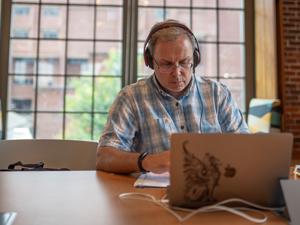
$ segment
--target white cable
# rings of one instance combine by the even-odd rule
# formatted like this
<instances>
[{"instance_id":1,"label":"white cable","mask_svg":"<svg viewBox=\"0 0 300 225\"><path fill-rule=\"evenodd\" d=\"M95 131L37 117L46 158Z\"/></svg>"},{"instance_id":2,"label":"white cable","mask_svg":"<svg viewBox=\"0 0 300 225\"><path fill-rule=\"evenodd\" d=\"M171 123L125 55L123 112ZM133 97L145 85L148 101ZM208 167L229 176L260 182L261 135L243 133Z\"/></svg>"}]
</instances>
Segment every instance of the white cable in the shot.
<instances>
[{"instance_id":1,"label":"white cable","mask_svg":"<svg viewBox=\"0 0 300 225\"><path fill-rule=\"evenodd\" d=\"M170 207L168 204L168 200L165 195L162 199L157 199L152 195L144 193L131 192L129 193L123 193L119 195L119 199L130 199L147 201L152 202L160 206L166 210L174 216L181 222L183 222L189 219L196 214L202 212L225 211L241 217L255 223L265 223L268 219L266 215L257 209L263 210L276 211L282 211L285 209L282 207L278 208L274 208L266 207L252 203L242 199L237 198L233 198L222 201L217 203L213 205L206 206L196 209L190 209L178 207ZM255 208L241 207L229 207L223 205L234 202L242 203L246 205ZM251 211L261 214L262 218L251 216L242 211ZM176 213L173 209L182 211L189 212L189 214L183 217Z\"/></svg>"},{"instance_id":2,"label":"white cable","mask_svg":"<svg viewBox=\"0 0 300 225\"><path fill-rule=\"evenodd\" d=\"M266 218L265 214L260 211L251 208L241 207L234 207L222 206L223 202L221 202L214 205L206 206L196 209L189 209L178 207L171 207L174 209L183 211L188 212L190 212L187 216L183 217L181 222L188 220L190 218L196 214L202 212L207 212L222 211L226 211L233 214L237 215L246 219L253 222L258 223L265 223L267 220L267 216ZM241 211L252 211L260 214L261 216L262 214L262 218L258 218L256 217L250 216L244 212ZM232 201L229 200L227 203Z\"/></svg>"},{"instance_id":3,"label":"white cable","mask_svg":"<svg viewBox=\"0 0 300 225\"><path fill-rule=\"evenodd\" d=\"M232 198L225 200L221 202L217 203L217 205L223 205L229 203L235 202L242 203L249 206L259 209L273 211L283 211L284 209L284 207L267 207L263 206L247 201L243 199L237 198Z\"/></svg>"},{"instance_id":4,"label":"white cable","mask_svg":"<svg viewBox=\"0 0 300 225\"><path fill-rule=\"evenodd\" d=\"M241 210L234 208L232 208L225 206L211 205L213 206L208 206L197 209L193 211L186 216L184 217L182 221L186 221L187 220L198 213L203 212L207 212L222 211L226 211L230 213L234 214L250 221L256 223L265 223L267 220L267 215L266 217L263 213L259 212L262 216L262 218L258 218L253 216L251 216L246 213L241 211Z\"/></svg>"},{"instance_id":5,"label":"white cable","mask_svg":"<svg viewBox=\"0 0 300 225\"><path fill-rule=\"evenodd\" d=\"M140 200L149 201L154 203L160 206L166 210L174 216L181 222L182 222L182 217L175 212L167 206L167 204L161 202L161 200L158 200L153 196L149 194L133 192L129 193L123 193L119 195L119 198L122 199L131 199Z\"/></svg>"}]
</instances>

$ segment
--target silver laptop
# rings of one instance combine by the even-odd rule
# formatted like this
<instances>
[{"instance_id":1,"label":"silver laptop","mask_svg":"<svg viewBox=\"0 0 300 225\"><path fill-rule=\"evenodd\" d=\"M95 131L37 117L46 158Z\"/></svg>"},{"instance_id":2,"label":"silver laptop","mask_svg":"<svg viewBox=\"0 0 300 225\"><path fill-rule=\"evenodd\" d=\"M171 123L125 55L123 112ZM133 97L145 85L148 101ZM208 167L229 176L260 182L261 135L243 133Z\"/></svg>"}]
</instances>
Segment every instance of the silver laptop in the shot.
<instances>
[{"instance_id":1,"label":"silver laptop","mask_svg":"<svg viewBox=\"0 0 300 225\"><path fill-rule=\"evenodd\" d=\"M291 222L291 225L299 225L300 223L300 213L299 215L300 209L300 180L281 180L281 186L283 191L284 197L288 210L289 217Z\"/></svg>"},{"instance_id":2,"label":"silver laptop","mask_svg":"<svg viewBox=\"0 0 300 225\"><path fill-rule=\"evenodd\" d=\"M170 185L168 191L168 197L171 205L194 208L212 204L230 198L241 198L251 202L265 206L279 206L284 205L283 196L280 187L279 179L286 179L289 174L289 170L293 141L293 135L288 133L250 134L206 134L180 133L171 135L171 154Z\"/></svg>"}]
</instances>

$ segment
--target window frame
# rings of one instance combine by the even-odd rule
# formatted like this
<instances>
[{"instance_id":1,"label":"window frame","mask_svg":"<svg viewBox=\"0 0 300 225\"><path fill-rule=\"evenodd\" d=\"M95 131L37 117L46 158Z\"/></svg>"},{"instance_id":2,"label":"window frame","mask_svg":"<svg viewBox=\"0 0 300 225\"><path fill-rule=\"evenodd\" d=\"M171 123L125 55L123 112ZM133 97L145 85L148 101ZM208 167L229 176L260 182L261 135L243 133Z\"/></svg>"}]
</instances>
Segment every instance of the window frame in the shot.
<instances>
[{"instance_id":1,"label":"window frame","mask_svg":"<svg viewBox=\"0 0 300 225\"><path fill-rule=\"evenodd\" d=\"M135 82L138 78L137 57L138 43L138 37L137 33L138 27L138 0L126 0L123 4L123 38L122 42L123 46L122 55L121 88L122 87ZM9 62L9 50L10 32L11 12L12 0L8 0L6 1L1 1L1 27L0 46L1 51L0 54L0 97L2 108L2 127L3 125L2 139L6 139L7 119L7 101ZM255 96L255 74L254 63L255 59L254 38L254 2L245 0L244 3L245 11L244 15L245 27L245 95L245 101L246 107L249 103L251 98ZM35 131L37 126L35 121L34 126ZM34 139L36 135L36 132L34 132ZM91 124L91 128L93 129L93 124ZM247 106L246 108L246 114L247 112Z\"/></svg>"}]
</instances>

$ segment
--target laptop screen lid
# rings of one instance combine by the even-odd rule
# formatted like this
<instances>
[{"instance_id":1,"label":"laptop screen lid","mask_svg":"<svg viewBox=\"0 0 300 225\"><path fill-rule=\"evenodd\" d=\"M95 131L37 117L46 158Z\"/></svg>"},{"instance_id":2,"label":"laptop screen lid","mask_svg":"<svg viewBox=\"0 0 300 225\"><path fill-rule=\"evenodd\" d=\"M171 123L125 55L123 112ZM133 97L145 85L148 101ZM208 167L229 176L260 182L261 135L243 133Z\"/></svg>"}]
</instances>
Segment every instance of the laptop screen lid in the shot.
<instances>
[{"instance_id":1,"label":"laptop screen lid","mask_svg":"<svg viewBox=\"0 0 300 225\"><path fill-rule=\"evenodd\" d=\"M168 190L168 197L171 205L186 207L200 207L204 205L209 205L230 198L241 198L248 201L265 206L279 206L284 205L283 198L280 187L279 179L288 177L293 142L293 138L292 134L283 133L255 134L235 134L231 133L219 134L177 133L171 135L171 157L170 180L170 186Z\"/></svg>"}]
</instances>

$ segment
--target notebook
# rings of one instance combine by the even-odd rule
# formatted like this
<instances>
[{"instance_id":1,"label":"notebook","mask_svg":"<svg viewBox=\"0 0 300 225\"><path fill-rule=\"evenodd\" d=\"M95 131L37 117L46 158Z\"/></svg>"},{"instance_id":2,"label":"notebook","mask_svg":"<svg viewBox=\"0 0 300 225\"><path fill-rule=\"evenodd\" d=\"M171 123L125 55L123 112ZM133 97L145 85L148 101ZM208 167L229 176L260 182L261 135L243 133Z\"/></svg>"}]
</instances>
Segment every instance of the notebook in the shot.
<instances>
[{"instance_id":1,"label":"notebook","mask_svg":"<svg viewBox=\"0 0 300 225\"><path fill-rule=\"evenodd\" d=\"M180 133L171 135L171 156L170 179L170 185L168 189L168 197L171 205L177 206L194 208L212 204L230 198L241 198L254 203L271 207L284 205L283 197L279 180L288 178L293 141L293 134L282 133L235 134L231 133L223 134L206 134Z\"/></svg>"},{"instance_id":2,"label":"notebook","mask_svg":"<svg viewBox=\"0 0 300 225\"><path fill-rule=\"evenodd\" d=\"M137 179L134 184L134 187L139 188L151 188L168 187L169 185L169 177L170 177L168 172L163 173L159 174L154 173L150 172L146 172L148 173L141 173Z\"/></svg>"},{"instance_id":3,"label":"notebook","mask_svg":"<svg viewBox=\"0 0 300 225\"><path fill-rule=\"evenodd\" d=\"M299 225L300 223L300 216L299 212L300 206L300 180L281 180L281 184L286 204L291 222L291 225Z\"/></svg>"}]
</instances>

